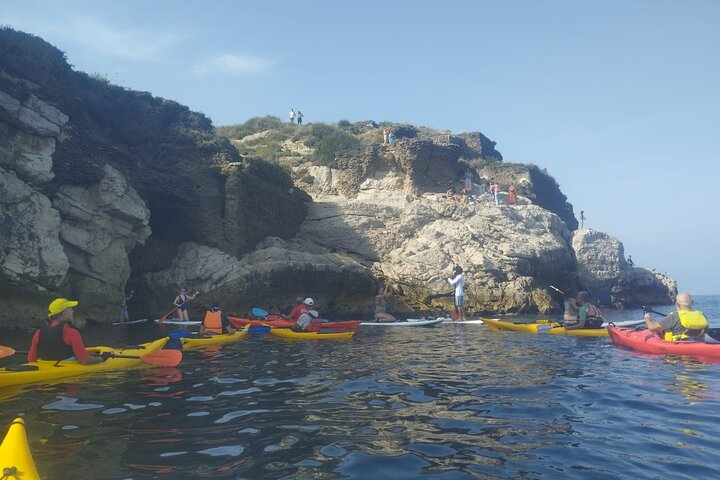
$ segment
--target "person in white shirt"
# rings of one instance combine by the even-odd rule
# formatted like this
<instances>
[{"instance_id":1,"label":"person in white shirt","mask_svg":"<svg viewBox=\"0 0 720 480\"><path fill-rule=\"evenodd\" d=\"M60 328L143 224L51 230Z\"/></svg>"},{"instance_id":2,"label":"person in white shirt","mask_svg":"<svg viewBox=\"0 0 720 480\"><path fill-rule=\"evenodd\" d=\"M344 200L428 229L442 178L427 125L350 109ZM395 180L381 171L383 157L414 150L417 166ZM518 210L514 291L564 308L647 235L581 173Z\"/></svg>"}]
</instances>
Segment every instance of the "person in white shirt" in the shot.
<instances>
[{"instance_id":1,"label":"person in white shirt","mask_svg":"<svg viewBox=\"0 0 720 480\"><path fill-rule=\"evenodd\" d=\"M289 111L289 117L290 123L294 124L295 123L295 119L296 115L294 111L294 109L291 109L290 113Z\"/></svg>"},{"instance_id":2,"label":"person in white shirt","mask_svg":"<svg viewBox=\"0 0 720 480\"><path fill-rule=\"evenodd\" d=\"M453 271L456 277L452 278L448 278L448 282L455 287L454 294L454 312L453 319L456 320L462 321L466 320L464 309L464 288L465 280L463 274L463 268L456 264Z\"/></svg>"}]
</instances>

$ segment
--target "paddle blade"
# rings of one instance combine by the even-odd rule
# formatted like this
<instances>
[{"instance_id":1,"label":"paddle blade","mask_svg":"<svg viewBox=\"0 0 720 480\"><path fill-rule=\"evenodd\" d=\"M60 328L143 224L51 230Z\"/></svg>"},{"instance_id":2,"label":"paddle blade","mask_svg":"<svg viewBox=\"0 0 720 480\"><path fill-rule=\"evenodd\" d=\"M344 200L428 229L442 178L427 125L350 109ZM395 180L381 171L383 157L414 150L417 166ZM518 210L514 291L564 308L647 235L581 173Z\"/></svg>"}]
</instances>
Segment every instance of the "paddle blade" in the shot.
<instances>
[{"instance_id":1,"label":"paddle blade","mask_svg":"<svg viewBox=\"0 0 720 480\"><path fill-rule=\"evenodd\" d=\"M248 331L252 334L266 334L270 332L271 328L270 326L265 325L261 325L259 326L251 326Z\"/></svg>"},{"instance_id":2,"label":"paddle blade","mask_svg":"<svg viewBox=\"0 0 720 480\"><path fill-rule=\"evenodd\" d=\"M160 350L151 352L140 357L144 362L152 365L173 367L178 365L182 359L182 352L178 350Z\"/></svg>"},{"instance_id":3,"label":"paddle blade","mask_svg":"<svg viewBox=\"0 0 720 480\"><path fill-rule=\"evenodd\" d=\"M262 309L257 307L252 307L251 312L254 316L264 318L268 316L269 314L268 312Z\"/></svg>"},{"instance_id":4,"label":"paddle blade","mask_svg":"<svg viewBox=\"0 0 720 480\"><path fill-rule=\"evenodd\" d=\"M8 357L15 354L16 352L13 348L5 346L0 346L0 358L3 358Z\"/></svg>"}]
</instances>

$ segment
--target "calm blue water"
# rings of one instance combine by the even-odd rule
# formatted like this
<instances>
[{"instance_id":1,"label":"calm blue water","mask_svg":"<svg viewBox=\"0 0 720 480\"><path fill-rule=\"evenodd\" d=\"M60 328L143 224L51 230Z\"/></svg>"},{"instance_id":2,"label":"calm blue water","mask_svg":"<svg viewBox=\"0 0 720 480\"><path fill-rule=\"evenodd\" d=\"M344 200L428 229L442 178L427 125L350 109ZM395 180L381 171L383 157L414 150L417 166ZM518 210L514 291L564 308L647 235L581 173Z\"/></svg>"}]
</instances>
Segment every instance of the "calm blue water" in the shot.
<instances>
[{"instance_id":1,"label":"calm blue water","mask_svg":"<svg viewBox=\"0 0 720 480\"><path fill-rule=\"evenodd\" d=\"M720 465L720 386L720 367L677 358L642 356L613 347L607 339L491 332L484 325L446 325L434 328L361 330L352 341L294 342L261 335L223 348L187 353L178 368L141 369L32 388L0 401L0 419L5 426L18 414L28 421L31 446L43 479L347 478L440 479L489 478L716 478ZM88 344L120 345L161 336L165 327L142 326L88 329ZM698 297L696 305L720 325L720 296ZM30 335L3 336L3 343L21 348ZM604 312L611 319L640 318L640 312Z\"/></svg>"}]
</instances>

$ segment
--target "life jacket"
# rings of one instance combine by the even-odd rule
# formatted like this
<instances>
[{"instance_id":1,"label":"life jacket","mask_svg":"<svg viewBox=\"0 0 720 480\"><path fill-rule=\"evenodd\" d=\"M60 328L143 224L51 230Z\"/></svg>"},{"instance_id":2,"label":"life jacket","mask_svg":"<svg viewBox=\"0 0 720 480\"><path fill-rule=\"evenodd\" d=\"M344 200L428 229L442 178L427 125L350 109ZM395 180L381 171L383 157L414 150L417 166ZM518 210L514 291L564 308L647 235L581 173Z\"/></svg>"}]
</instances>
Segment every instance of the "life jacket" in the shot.
<instances>
[{"instance_id":1,"label":"life jacket","mask_svg":"<svg viewBox=\"0 0 720 480\"><path fill-rule=\"evenodd\" d=\"M667 341L674 341L690 339L698 340L704 338L705 331L708 327L708 323L707 319L702 312L694 310L679 310L677 312L680 322L685 329L685 331L679 334L674 334L670 331L666 331L663 338Z\"/></svg>"},{"instance_id":2,"label":"life jacket","mask_svg":"<svg viewBox=\"0 0 720 480\"><path fill-rule=\"evenodd\" d=\"M222 322L222 311L207 311L204 319L203 324L207 333L219 334L223 333Z\"/></svg>"},{"instance_id":3,"label":"life jacket","mask_svg":"<svg viewBox=\"0 0 720 480\"><path fill-rule=\"evenodd\" d=\"M62 322L57 325L51 326L48 323L40 327L40 333L37 347L38 351L38 357L43 360L63 360L75 355L71 346L64 343L63 338L63 331L66 324ZM73 328L69 326L67 328Z\"/></svg>"},{"instance_id":4,"label":"life jacket","mask_svg":"<svg viewBox=\"0 0 720 480\"><path fill-rule=\"evenodd\" d=\"M583 328L590 329L595 329L602 328L603 320L600 310L594 305L590 304L586 304L587 308L587 317Z\"/></svg>"}]
</instances>

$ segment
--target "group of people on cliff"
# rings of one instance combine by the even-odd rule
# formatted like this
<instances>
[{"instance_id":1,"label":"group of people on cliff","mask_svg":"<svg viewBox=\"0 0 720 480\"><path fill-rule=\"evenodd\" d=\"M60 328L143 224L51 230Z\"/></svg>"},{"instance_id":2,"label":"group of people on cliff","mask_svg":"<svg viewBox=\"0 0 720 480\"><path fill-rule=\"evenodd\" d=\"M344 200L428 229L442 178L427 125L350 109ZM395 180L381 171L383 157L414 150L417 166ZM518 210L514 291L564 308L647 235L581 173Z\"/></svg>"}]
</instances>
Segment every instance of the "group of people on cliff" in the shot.
<instances>
[{"instance_id":1,"label":"group of people on cliff","mask_svg":"<svg viewBox=\"0 0 720 480\"><path fill-rule=\"evenodd\" d=\"M480 184L473 183L473 176L471 171L467 169L464 179L451 183L446 193L446 197L456 202L463 204L473 204L478 197L485 193L489 194L494 201L496 205L500 204L499 194L500 190L499 184L491 180L486 180L482 179ZM508 205L516 205L517 199L516 186L512 182L508 188Z\"/></svg>"},{"instance_id":2,"label":"group of people on cliff","mask_svg":"<svg viewBox=\"0 0 720 480\"><path fill-rule=\"evenodd\" d=\"M296 113L292 108L288 114L290 123L293 124L297 123L297 125L302 125L303 123L303 119L304 115L299 109Z\"/></svg>"}]
</instances>

